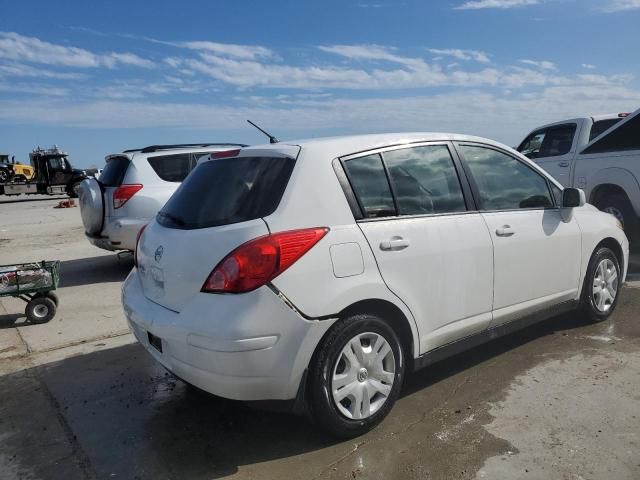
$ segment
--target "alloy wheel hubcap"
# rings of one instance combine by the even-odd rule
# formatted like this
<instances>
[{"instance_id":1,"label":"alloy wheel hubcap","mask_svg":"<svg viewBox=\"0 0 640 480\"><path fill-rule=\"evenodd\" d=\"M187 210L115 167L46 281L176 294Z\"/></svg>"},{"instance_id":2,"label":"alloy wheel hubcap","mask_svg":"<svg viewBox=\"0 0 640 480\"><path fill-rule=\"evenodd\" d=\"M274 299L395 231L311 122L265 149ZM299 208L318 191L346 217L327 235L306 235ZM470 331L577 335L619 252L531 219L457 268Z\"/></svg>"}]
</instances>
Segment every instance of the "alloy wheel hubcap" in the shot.
<instances>
[{"instance_id":1,"label":"alloy wheel hubcap","mask_svg":"<svg viewBox=\"0 0 640 480\"><path fill-rule=\"evenodd\" d=\"M354 337L346 343L339 355L333 372L331 384L332 396L336 406L342 415L350 419L364 419L369 417L382 407L390 394L395 380L395 359L393 351L386 339L378 333L366 332Z\"/></svg>"},{"instance_id":2,"label":"alloy wheel hubcap","mask_svg":"<svg viewBox=\"0 0 640 480\"><path fill-rule=\"evenodd\" d=\"M612 260L603 258L597 266L593 281L592 293L592 297L594 305L600 312L606 312L610 309L614 302L618 291L618 272L616 267Z\"/></svg>"}]
</instances>

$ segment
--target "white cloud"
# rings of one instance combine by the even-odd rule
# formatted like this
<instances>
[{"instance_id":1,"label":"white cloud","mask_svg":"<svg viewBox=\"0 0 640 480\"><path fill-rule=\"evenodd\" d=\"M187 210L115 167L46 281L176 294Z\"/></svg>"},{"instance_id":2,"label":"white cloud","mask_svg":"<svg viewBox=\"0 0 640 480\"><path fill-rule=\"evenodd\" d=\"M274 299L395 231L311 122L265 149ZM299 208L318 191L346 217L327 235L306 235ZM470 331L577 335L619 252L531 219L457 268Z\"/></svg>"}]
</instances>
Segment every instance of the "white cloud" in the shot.
<instances>
[{"instance_id":1,"label":"white cloud","mask_svg":"<svg viewBox=\"0 0 640 480\"><path fill-rule=\"evenodd\" d=\"M397 50L393 47L375 45L334 45L330 46L319 46L317 48L325 52L335 54L353 60L374 60L387 61L404 65L416 67L425 66L425 63L423 59L400 56L392 52Z\"/></svg>"},{"instance_id":2,"label":"white cloud","mask_svg":"<svg viewBox=\"0 0 640 480\"><path fill-rule=\"evenodd\" d=\"M55 101L50 99L22 101L0 100L0 123L98 128L135 128L139 127L209 129L223 131L240 130L244 128L246 118L267 122L274 131L286 132L288 137L297 136L316 135L320 132L349 134L354 133L392 131L445 131L481 135L511 144L520 140L533 127L551 121L610 111L626 111L640 104L640 91L620 86L605 89L592 85L554 87L524 94L504 96L480 91L455 92L430 96L420 95L398 98L335 99L329 98L287 98L285 105L275 98L248 99L243 103L233 105L172 103L155 103L130 101Z\"/></svg>"},{"instance_id":3,"label":"white cloud","mask_svg":"<svg viewBox=\"0 0 640 480\"><path fill-rule=\"evenodd\" d=\"M587 69L596 69L597 67L595 65L591 64L590 64L585 63L581 64L582 68Z\"/></svg>"},{"instance_id":4,"label":"white cloud","mask_svg":"<svg viewBox=\"0 0 640 480\"><path fill-rule=\"evenodd\" d=\"M119 64L149 68L153 66L153 62L142 58L132 53L119 53L97 54L81 48L65 46L46 42L34 37L27 37L14 32L0 32L0 58L11 60L61 66L84 68L92 68L104 66L112 69Z\"/></svg>"},{"instance_id":5,"label":"white cloud","mask_svg":"<svg viewBox=\"0 0 640 480\"><path fill-rule=\"evenodd\" d=\"M460 60L464 60L466 61L471 60L482 63L490 63L489 55L485 52L474 50L452 49L426 49L431 53L438 55L451 56Z\"/></svg>"},{"instance_id":6,"label":"white cloud","mask_svg":"<svg viewBox=\"0 0 640 480\"><path fill-rule=\"evenodd\" d=\"M602 7L602 10L606 12L614 12L625 11L635 9L640 9L640 0L609 0L609 2Z\"/></svg>"},{"instance_id":7,"label":"white cloud","mask_svg":"<svg viewBox=\"0 0 640 480\"><path fill-rule=\"evenodd\" d=\"M464 3L454 8L460 10L469 10L494 8L503 9L539 4L541 0L472 0Z\"/></svg>"},{"instance_id":8,"label":"white cloud","mask_svg":"<svg viewBox=\"0 0 640 480\"><path fill-rule=\"evenodd\" d=\"M544 60L540 61L536 61L528 59L524 59L519 62L529 65L545 70L557 70L555 64L549 61Z\"/></svg>"},{"instance_id":9,"label":"white cloud","mask_svg":"<svg viewBox=\"0 0 640 480\"><path fill-rule=\"evenodd\" d=\"M31 66L18 63L9 63L5 64L0 64L0 77L23 77L44 78L53 79L74 80L78 80L86 78L86 75L78 73L58 72L41 68L36 68Z\"/></svg>"},{"instance_id":10,"label":"white cloud","mask_svg":"<svg viewBox=\"0 0 640 480\"><path fill-rule=\"evenodd\" d=\"M269 58L274 56L273 51L265 47L257 45L249 45L231 44L206 41L194 41L174 42L166 41L145 37L145 40L155 43L202 52L207 52L222 56L240 59L251 60L259 58Z\"/></svg>"}]
</instances>

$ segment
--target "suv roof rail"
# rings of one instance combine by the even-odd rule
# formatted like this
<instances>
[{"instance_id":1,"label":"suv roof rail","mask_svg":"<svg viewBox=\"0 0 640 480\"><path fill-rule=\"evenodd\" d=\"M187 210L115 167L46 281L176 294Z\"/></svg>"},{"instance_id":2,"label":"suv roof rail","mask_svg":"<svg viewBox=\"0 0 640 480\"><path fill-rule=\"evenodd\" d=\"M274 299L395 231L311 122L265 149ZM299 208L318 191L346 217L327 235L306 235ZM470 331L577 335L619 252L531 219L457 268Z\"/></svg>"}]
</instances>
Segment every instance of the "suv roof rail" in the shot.
<instances>
[{"instance_id":1,"label":"suv roof rail","mask_svg":"<svg viewBox=\"0 0 640 480\"><path fill-rule=\"evenodd\" d=\"M149 153L157 151L164 150L186 148L203 148L213 146L226 146L245 147L249 146L245 144L233 143L190 143L188 144L180 144L158 145L153 145L142 148L130 149L124 151L123 153L139 152L144 153Z\"/></svg>"}]
</instances>

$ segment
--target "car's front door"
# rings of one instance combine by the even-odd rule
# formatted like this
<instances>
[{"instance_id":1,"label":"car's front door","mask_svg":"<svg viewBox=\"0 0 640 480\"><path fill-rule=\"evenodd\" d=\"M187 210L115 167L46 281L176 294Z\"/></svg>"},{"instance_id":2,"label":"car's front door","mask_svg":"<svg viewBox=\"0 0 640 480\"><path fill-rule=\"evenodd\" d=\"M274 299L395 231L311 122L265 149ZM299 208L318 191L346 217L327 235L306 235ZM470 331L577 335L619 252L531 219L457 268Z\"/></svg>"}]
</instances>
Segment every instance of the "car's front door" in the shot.
<instances>
[{"instance_id":1,"label":"car's front door","mask_svg":"<svg viewBox=\"0 0 640 480\"><path fill-rule=\"evenodd\" d=\"M421 353L485 329L490 324L493 287L493 263L491 238L481 215L466 203L461 180L450 150L450 145L441 143L399 148L343 160L343 164L365 218L358 223L373 251L383 279L390 290L408 306L418 323Z\"/></svg>"},{"instance_id":2,"label":"car's front door","mask_svg":"<svg viewBox=\"0 0 640 480\"><path fill-rule=\"evenodd\" d=\"M492 327L543 308L575 298L578 292L581 260L581 235L579 227L570 212L559 209L557 195L552 194L549 181L539 172L524 162L502 151L478 144L458 144L457 148L463 158L470 175L472 186L493 240L494 250L494 298Z\"/></svg>"},{"instance_id":3,"label":"car's front door","mask_svg":"<svg viewBox=\"0 0 640 480\"><path fill-rule=\"evenodd\" d=\"M575 157L577 123L567 123L567 124L557 125L546 128L533 133L521 144L518 150L536 163L564 186L567 187L571 186L571 170Z\"/></svg>"}]
</instances>

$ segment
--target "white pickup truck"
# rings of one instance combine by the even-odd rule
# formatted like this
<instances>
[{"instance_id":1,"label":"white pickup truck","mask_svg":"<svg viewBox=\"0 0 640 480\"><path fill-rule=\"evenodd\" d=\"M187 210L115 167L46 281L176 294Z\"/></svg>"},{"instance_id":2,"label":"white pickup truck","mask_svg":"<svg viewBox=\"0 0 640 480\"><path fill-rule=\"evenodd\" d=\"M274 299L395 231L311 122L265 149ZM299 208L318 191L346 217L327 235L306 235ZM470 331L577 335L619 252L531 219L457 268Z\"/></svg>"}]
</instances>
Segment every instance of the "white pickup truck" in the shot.
<instances>
[{"instance_id":1,"label":"white pickup truck","mask_svg":"<svg viewBox=\"0 0 640 480\"><path fill-rule=\"evenodd\" d=\"M626 233L632 243L640 242L640 223L638 219L640 215L640 109L630 114L625 113L572 119L546 125L535 129L522 141L517 150L537 163L565 186L584 189L588 202L616 216L623 225Z\"/></svg>"}]
</instances>

